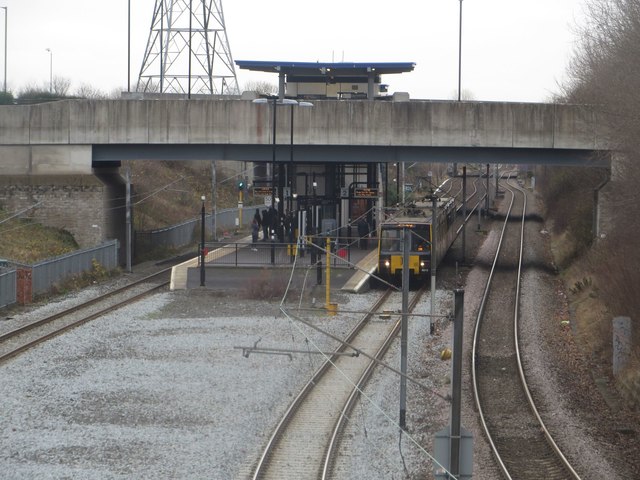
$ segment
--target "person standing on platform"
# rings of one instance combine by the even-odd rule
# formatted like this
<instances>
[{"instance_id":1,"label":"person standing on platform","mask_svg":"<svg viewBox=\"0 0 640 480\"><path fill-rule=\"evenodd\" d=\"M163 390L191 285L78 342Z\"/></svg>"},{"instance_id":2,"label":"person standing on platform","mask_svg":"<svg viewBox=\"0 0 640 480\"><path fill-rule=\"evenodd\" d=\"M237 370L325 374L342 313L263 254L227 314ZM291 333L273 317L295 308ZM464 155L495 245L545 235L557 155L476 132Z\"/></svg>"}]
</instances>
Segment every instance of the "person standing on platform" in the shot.
<instances>
[{"instance_id":1,"label":"person standing on platform","mask_svg":"<svg viewBox=\"0 0 640 480\"><path fill-rule=\"evenodd\" d=\"M257 251L256 245L257 246L259 230L260 230L257 219L254 217L252 220L251 228L252 240L252 249L253 251Z\"/></svg>"},{"instance_id":2,"label":"person standing on platform","mask_svg":"<svg viewBox=\"0 0 640 480\"><path fill-rule=\"evenodd\" d=\"M272 204L269 210L269 224L270 234L276 236L276 234L280 240L280 230L279 232L280 225L280 221L278 212Z\"/></svg>"},{"instance_id":3,"label":"person standing on platform","mask_svg":"<svg viewBox=\"0 0 640 480\"><path fill-rule=\"evenodd\" d=\"M369 226L364 218L360 218L357 223L357 227L359 239L360 247L362 249L368 249L368 242L367 238L369 233Z\"/></svg>"},{"instance_id":4,"label":"person standing on platform","mask_svg":"<svg viewBox=\"0 0 640 480\"><path fill-rule=\"evenodd\" d=\"M255 213L253 218L256 222L258 226L258 232L259 232L262 226L262 220L261 218L259 209L256 208ZM252 224L252 228L253 230L253 226Z\"/></svg>"},{"instance_id":5,"label":"person standing on platform","mask_svg":"<svg viewBox=\"0 0 640 480\"><path fill-rule=\"evenodd\" d=\"M267 241L269 237L269 229L270 225L269 216L269 211L265 208L262 212L262 221L263 237L263 241Z\"/></svg>"}]
</instances>

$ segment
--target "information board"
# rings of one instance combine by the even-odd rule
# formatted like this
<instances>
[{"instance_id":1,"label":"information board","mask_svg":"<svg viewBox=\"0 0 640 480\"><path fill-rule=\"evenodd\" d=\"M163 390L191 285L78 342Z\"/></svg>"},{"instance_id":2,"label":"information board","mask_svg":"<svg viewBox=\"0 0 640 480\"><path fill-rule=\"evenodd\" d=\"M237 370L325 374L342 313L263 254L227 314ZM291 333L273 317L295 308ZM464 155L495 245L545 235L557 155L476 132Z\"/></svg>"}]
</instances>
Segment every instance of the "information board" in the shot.
<instances>
[{"instance_id":1,"label":"information board","mask_svg":"<svg viewBox=\"0 0 640 480\"><path fill-rule=\"evenodd\" d=\"M376 188L358 188L358 187L354 189L354 197L363 198L373 198L378 197L378 189Z\"/></svg>"},{"instance_id":2,"label":"information board","mask_svg":"<svg viewBox=\"0 0 640 480\"><path fill-rule=\"evenodd\" d=\"M253 189L253 193L254 195L263 196L272 196L273 190L273 188L268 186L254 186Z\"/></svg>"}]
</instances>

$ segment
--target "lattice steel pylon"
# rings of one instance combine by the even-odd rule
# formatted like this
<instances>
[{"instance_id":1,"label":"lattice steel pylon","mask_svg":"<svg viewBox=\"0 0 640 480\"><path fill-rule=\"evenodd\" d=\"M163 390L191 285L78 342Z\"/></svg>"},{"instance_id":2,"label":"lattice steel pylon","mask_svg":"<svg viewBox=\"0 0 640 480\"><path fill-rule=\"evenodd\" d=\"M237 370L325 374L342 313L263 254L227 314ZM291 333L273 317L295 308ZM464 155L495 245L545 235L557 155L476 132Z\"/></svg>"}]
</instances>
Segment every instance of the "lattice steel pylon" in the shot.
<instances>
[{"instance_id":1,"label":"lattice steel pylon","mask_svg":"<svg viewBox=\"0 0 640 480\"><path fill-rule=\"evenodd\" d=\"M156 0L149 36L136 90L142 92L193 94L239 94L237 78L227 37L221 0Z\"/></svg>"}]
</instances>

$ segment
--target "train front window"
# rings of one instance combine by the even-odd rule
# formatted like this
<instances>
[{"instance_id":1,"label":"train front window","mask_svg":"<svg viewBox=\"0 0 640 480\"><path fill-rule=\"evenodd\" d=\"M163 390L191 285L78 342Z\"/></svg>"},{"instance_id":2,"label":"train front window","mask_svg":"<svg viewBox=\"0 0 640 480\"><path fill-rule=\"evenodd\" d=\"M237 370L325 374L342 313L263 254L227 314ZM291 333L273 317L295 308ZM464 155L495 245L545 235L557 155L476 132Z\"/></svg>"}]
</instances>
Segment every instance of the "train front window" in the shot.
<instances>
[{"instance_id":1,"label":"train front window","mask_svg":"<svg viewBox=\"0 0 640 480\"><path fill-rule=\"evenodd\" d=\"M411 251L424 252L430 252L429 235L429 225L417 225L412 234Z\"/></svg>"},{"instance_id":2,"label":"train front window","mask_svg":"<svg viewBox=\"0 0 640 480\"><path fill-rule=\"evenodd\" d=\"M384 229L384 227L381 231L381 236L380 243L382 251L388 251L397 252L401 251L402 245L402 229Z\"/></svg>"}]
</instances>

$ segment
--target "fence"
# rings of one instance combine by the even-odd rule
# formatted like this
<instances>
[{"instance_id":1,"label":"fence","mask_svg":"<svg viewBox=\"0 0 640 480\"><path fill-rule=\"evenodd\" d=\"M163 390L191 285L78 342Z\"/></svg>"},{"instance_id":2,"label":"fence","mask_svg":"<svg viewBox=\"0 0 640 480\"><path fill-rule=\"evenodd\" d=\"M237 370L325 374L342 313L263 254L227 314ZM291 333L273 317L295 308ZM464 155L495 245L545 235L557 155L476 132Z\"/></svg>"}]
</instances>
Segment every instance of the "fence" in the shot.
<instances>
[{"instance_id":1,"label":"fence","mask_svg":"<svg viewBox=\"0 0 640 480\"><path fill-rule=\"evenodd\" d=\"M135 244L134 251L139 252L153 251L155 249L161 247L180 247L192 244L198 242L197 234L200 233L201 217L196 217L180 224L160 229L148 231L135 232ZM235 228L238 211L237 207L218 211L216 215L216 229L217 231ZM246 207L242 209L242 223L244 227L249 224L257 207ZM205 231L210 237L212 230L212 215L205 215Z\"/></svg>"},{"instance_id":2,"label":"fence","mask_svg":"<svg viewBox=\"0 0 640 480\"><path fill-rule=\"evenodd\" d=\"M45 293L49 291L53 285L70 276L89 271L92 269L94 260L107 270L115 269L118 265L118 240L113 240L99 246L86 249L67 254L37 263L32 266L32 291L34 295Z\"/></svg>"},{"instance_id":3,"label":"fence","mask_svg":"<svg viewBox=\"0 0 640 480\"><path fill-rule=\"evenodd\" d=\"M10 270L0 268L0 308L16 303L17 293L17 275L15 269Z\"/></svg>"},{"instance_id":4,"label":"fence","mask_svg":"<svg viewBox=\"0 0 640 480\"><path fill-rule=\"evenodd\" d=\"M32 265L12 264L18 268L0 270L0 308L16 303L27 304L31 302L34 295L43 294L49 292L55 284L75 275L91 271L94 266L94 261L98 263L106 270L111 270L118 267L118 251L119 245L117 240L112 240L99 246L89 248L42 261Z\"/></svg>"},{"instance_id":5,"label":"fence","mask_svg":"<svg viewBox=\"0 0 640 480\"><path fill-rule=\"evenodd\" d=\"M295 243L291 244L259 241L255 244L239 243L206 243L206 248L208 252L206 264L210 266L243 266L278 265L290 264L294 262L296 254L298 252L297 264L309 266L319 264L324 264L326 260L326 253L309 244L301 248ZM341 267L350 266L351 257L351 252L348 246L333 243L332 248L333 253L330 257L332 266Z\"/></svg>"}]
</instances>

